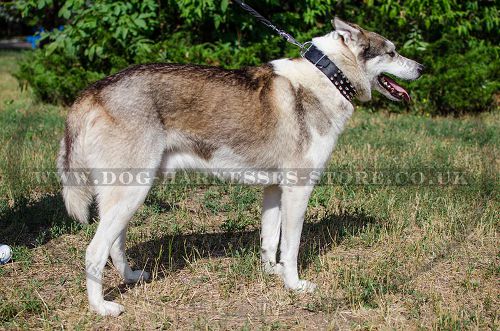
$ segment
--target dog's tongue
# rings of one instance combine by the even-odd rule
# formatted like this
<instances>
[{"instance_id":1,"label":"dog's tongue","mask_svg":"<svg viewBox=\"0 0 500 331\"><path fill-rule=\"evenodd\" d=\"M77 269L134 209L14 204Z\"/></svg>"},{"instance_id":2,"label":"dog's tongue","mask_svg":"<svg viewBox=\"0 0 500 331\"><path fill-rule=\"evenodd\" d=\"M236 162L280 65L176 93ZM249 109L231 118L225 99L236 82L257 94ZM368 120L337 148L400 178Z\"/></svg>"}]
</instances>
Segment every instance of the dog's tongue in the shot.
<instances>
[{"instance_id":1,"label":"dog's tongue","mask_svg":"<svg viewBox=\"0 0 500 331\"><path fill-rule=\"evenodd\" d=\"M403 98L408 102L412 99L411 98L409 94L404 88L399 85L393 80L387 76L385 75L384 74L384 79L398 92L402 94Z\"/></svg>"}]
</instances>

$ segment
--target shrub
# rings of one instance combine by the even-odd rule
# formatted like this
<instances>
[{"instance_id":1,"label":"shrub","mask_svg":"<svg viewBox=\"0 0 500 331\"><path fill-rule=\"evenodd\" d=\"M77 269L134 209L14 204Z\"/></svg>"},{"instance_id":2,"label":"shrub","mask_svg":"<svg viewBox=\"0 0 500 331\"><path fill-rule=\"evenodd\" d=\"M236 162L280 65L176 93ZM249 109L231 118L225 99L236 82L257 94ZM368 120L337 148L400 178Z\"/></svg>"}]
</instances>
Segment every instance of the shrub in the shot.
<instances>
[{"instance_id":1,"label":"shrub","mask_svg":"<svg viewBox=\"0 0 500 331\"><path fill-rule=\"evenodd\" d=\"M442 114L455 113L477 113L483 111L493 110L495 106L495 96L500 87L499 48L481 42L463 54L454 53L426 60L431 67L431 73L410 85L417 95L418 105L421 111L429 111Z\"/></svg>"},{"instance_id":2,"label":"shrub","mask_svg":"<svg viewBox=\"0 0 500 331\"><path fill-rule=\"evenodd\" d=\"M133 63L163 61L184 63L189 62L234 67L259 64L282 56L298 56L298 49L287 44L269 31L235 4L225 0L186 0L182 1L160 0L105 1L65 0L57 15L68 23L63 28L42 34L42 47L21 64L18 76L21 82L28 82L40 98L45 101L70 103L80 89L92 81L115 72ZM494 94L498 92L499 14L494 2L486 0L465 1L447 0L365 0L361 3L353 0L340 1L318 0L280 2L273 0L256 0L250 2L257 10L302 41L331 30L330 20L334 14L383 34L398 44L401 52L410 57L422 60L428 69L427 74L417 82L410 84L415 101L408 106L394 105L376 97L374 105L396 111L408 110L430 113L455 113L487 111L494 107ZM42 4L29 0L19 0L18 5L25 17L31 17L34 22L44 6L55 6L51 0L45 0Z\"/></svg>"},{"instance_id":3,"label":"shrub","mask_svg":"<svg viewBox=\"0 0 500 331\"><path fill-rule=\"evenodd\" d=\"M77 93L93 82L104 77L105 73L84 69L79 63L76 58L58 54L53 54L46 56L43 51L35 51L27 56L20 64L20 69L15 76L22 82L29 82L36 97L41 100L53 103L61 103L68 104L72 103Z\"/></svg>"}]
</instances>

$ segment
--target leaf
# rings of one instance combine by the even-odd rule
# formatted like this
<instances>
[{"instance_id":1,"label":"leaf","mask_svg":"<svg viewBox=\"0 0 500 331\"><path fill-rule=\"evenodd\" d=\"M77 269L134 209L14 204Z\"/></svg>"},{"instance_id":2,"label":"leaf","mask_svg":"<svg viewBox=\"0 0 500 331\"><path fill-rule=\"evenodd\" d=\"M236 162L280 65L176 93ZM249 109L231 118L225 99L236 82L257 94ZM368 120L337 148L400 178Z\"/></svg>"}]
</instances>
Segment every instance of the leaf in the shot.
<instances>
[{"instance_id":1,"label":"leaf","mask_svg":"<svg viewBox=\"0 0 500 331\"><path fill-rule=\"evenodd\" d=\"M95 53L97 57L102 58L103 56L102 57L103 53L103 47L101 46L97 46L95 50Z\"/></svg>"},{"instance_id":2,"label":"leaf","mask_svg":"<svg viewBox=\"0 0 500 331\"><path fill-rule=\"evenodd\" d=\"M39 9L43 9L45 7L46 3L44 0L39 0L38 3L37 8Z\"/></svg>"},{"instance_id":3,"label":"leaf","mask_svg":"<svg viewBox=\"0 0 500 331\"><path fill-rule=\"evenodd\" d=\"M147 27L146 22L142 19L138 18L134 20L135 25L136 25L141 28L146 29Z\"/></svg>"},{"instance_id":4,"label":"leaf","mask_svg":"<svg viewBox=\"0 0 500 331\"><path fill-rule=\"evenodd\" d=\"M69 19L71 15L71 10L70 12L69 7L71 3L71 1L67 1L61 8L59 11L58 16L67 19Z\"/></svg>"},{"instance_id":5,"label":"leaf","mask_svg":"<svg viewBox=\"0 0 500 331\"><path fill-rule=\"evenodd\" d=\"M226 12L228 5L228 0L222 0L221 3L221 10L224 14Z\"/></svg>"},{"instance_id":6,"label":"leaf","mask_svg":"<svg viewBox=\"0 0 500 331\"><path fill-rule=\"evenodd\" d=\"M56 42L53 42L45 46L45 52L46 56L50 56L57 48L58 46Z\"/></svg>"},{"instance_id":7,"label":"leaf","mask_svg":"<svg viewBox=\"0 0 500 331\"><path fill-rule=\"evenodd\" d=\"M93 60L96 48L96 45L92 45L88 50L87 54L88 58L92 61Z\"/></svg>"}]
</instances>

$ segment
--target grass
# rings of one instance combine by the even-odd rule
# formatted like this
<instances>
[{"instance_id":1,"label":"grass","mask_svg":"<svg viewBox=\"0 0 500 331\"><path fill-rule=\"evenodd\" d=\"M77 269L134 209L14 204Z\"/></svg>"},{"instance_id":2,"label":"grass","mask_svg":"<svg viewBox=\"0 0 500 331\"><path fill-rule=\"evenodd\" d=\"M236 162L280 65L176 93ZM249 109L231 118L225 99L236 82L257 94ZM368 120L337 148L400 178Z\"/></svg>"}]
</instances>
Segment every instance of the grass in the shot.
<instances>
[{"instance_id":1,"label":"grass","mask_svg":"<svg viewBox=\"0 0 500 331\"><path fill-rule=\"evenodd\" d=\"M2 52L0 56L0 241L13 247L15 261L0 267L0 329L101 329L264 329L425 329L446 330L499 328L500 289L498 285L500 265L498 166L500 117L498 112L472 117L444 118L357 112L334 152L329 169L338 171L381 170L393 180L396 172L420 171L430 174L460 171L467 184L410 185L404 181L398 185L377 185L363 177L334 185L320 185L315 190L307 213L300 254L300 275L317 283L320 289L315 294L303 295L286 291L278 280L261 272L259 262L259 225L261 188L225 184L202 187L179 184L170 186L156 185L132 221L128 236L127 249L132 265L152 272L153 282L125 287L111 266L107 268L104 281L106 297L126 305L126 313L117 318L102 318L88 311L83 269L85 249L97 225L82 227L67 217L59 193L60 188L56 178L37 175L36 171L53 170L66 109L34 102L29 91L20 91L12 73L21 54Z\"/></svg>"}]
</instances>

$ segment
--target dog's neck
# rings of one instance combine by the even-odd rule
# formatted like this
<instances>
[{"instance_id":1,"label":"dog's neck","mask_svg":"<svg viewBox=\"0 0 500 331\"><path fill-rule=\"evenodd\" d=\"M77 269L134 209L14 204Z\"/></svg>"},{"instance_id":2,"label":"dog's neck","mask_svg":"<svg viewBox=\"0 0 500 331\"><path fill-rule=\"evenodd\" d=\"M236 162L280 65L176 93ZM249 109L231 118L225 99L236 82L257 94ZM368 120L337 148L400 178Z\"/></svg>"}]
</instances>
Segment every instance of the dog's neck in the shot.
<instances>
[{"instance_id":1,"label":"dog's neck","mask_svg":"<svg viewBox=\"0 0 500 331\"><path fill-rule=\"evenodd\" d=\"M369 81L358 62L355 55L345 44L342 37L334 31L322 37L313 38L312 43L328 57L342 71L356 89L357 93L356 98L362 101L369 101L371 98L371 86Z\"/></svg>"}]
</instances>

